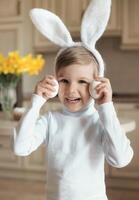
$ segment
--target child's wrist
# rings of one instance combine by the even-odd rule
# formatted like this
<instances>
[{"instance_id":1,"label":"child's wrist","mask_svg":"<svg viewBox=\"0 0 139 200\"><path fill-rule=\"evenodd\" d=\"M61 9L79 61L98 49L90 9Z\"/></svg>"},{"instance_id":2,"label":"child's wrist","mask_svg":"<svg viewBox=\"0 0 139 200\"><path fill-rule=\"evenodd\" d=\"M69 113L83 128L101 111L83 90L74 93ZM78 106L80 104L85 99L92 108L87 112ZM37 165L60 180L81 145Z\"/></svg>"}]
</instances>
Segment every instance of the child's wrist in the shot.
<instances>
[{"instance_id":1,"label":"child's wrist","mask_svg":"<svg viewBox=\"0 0 139 200\"><path fill-rule=\"evenodd\" d=\"M34 93L32 96L32 106L34 106L39 109L40 109L47 100L43 97L39 95Z\"/></svg>"},{"instance_id":2,"label":"child's wrist","mask_svg":"<svg viewBox=\"0 0 139 200\"><path fill-rule=\"evenodd\" d=\"M110 106L108 105L113 104L113 101L111 100L112 101L108 101L98 104L98 108L99 106L100 108L103 107Z\"/></svg>"},{"instance_id":3,"label":"child's wrist","mask_svg":"<svg viewBox=\"0 0 139 200\"><path fill-rule=\"evenodd\" d=\"M112 101L112 99L104 101L102 101L97 103L99 107L100 106L104 104L111 103Z\"/></svg>"}]
</instances>

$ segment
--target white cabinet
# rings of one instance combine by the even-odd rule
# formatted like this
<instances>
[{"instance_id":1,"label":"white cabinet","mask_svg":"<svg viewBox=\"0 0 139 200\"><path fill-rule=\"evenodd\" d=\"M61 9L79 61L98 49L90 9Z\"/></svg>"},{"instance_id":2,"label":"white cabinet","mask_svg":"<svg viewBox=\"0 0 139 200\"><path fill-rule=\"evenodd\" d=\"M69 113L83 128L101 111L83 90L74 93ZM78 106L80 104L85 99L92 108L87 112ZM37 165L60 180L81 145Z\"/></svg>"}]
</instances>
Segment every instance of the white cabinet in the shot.
<instances>
[{"instance_id":1,"label":"white cabinet","mask_svg":"<svg viewBox=\"0 0 139 200\"><path fill-rule=\"evenodd\" d=\"M137 50L139 49L139 1L137 0L123 0L123 17L122 38L122 43L121 48L123 49L132 50L130 49Z\"/></svg>"},{"instance_id":2,"label":"white cabinet","mask_svg":"<svg viewBox=\"0 0 139 200\"><path fill-rule=\"evenodd\" d=\"M7 24L3 23L5 24L0 24L0 52L4 54L4 55L8 55L6 54L11 51L18 50L19 52L23 52L23 44L22 39L23 31L22 26L19 22L19 24L16 24L15 22L13 23Z\"/></svg>"},{"instance_id":3,"label":"white cabinet","mask_svg":"<svg viewBox=\"0 0 139 200\"><path fill-rule=\"evenodd\" d=\"M0 0L0 22L10 22L23 20L21 19L23 14L22 12L22 9L21 0Z\"/></svg>"},{"instance_id":4,"label":"white cabinet","mask_svg":"<svg viewBox=\"0 0 139 200\"><path fill-rule=\"evenodd\" d=\"M6 121L2 119L2 114L0 117L0 177L21 178L25 179L38 180L44 181L45 179L46 170L45 163L45 151L46 151L43 145L36 151L34 152L29 156L24 157L16 156L13 151L13 141L12 128L16 126L17 122L13 121Z\"/></svg>"},{"instance_id":5,"label":"white cabinet","mask_svg":"<svg viewBox=\"0 0 139 200\"><path fill-rule=\"evenodd\" d=\"M49 1L41 0L35 0L33 6L33 7L37 7L47 9L58 15L62 20L68 28L73 38L79 38L80 36L80 28L82 17L89 3L89 0L70 0L72 1L62 0L59 1L55 0L47 0ZM109 23L107 29L105 33L106 36L117 35L115 36L120 35L121 27L121 11L122 13L121 7L120 0L113 0L112 6L112 10ZM58 48L51 42L50 42L36 30L35 26L34 28L34 46L36 51L47 52L56 51Z\"/></svg>"},{"instance_id":6,"label":"white cabinet","mask_svg":"<svg viewBox=\"0 0 139 200\"><path fill-rule=\"evenodd\" d=\"M121 35L122 23L121 19L122 17L122 7L121 0L112 0L112 4L111 13L107 28L105 32L105 36L119 36Z\"/></svg>"},{"instance_id":7,"label":"white cabinet","mask_svg":"<svg viewBox=\"0 0 139 200\"><path fill-rule=\"evenodd\" d=\"M6 121L0 120L1 123L0 128L0 167L3 168L7 167L10 168L19 168L21 163L21 160L19 159L13 154L11 144L11 136L7 133L11 131L12 123L7 124L7 123L4 122ZM8 124L8 126L5 130L5 128Z\"/></svg>"},{"instance_id":8,"label":"white cabinet","mask_svg":"<svg viewBox=\"0 0 139 200\"><path fill-rule=\"evenodd\" d=\"M12 122L8 121L8 122L4 120L0 119L0 177L13 177L16 175L12 172L15 172L19 170L22 166L22 159L14 155L12 149L12 145L11 130L14 125L15 127L15 122Z\"/></svg>"},{"instance_id":9,"label":"white cabinet","mask_svg":"<svg viewBox=\"0 0 139 200\"><path fill-rule=\"evenodd\" d=\"M112 0L112 8L109 22L106 30L104 34L104 36L120 36L122 39L121 48L124 49L139 49L139 28L138 24L139 12L138 13L139 7L139 1L137 0ZM90 0L78 0L74 1L74 0L69 1L65 0L47 0L49 1L41 0L35 0L33 6L34 7L38 7L50 10L56 14L61 18L68 28L70 32L73 37L78 38L80 37L80 26L82 17L85 10L88 5L89 1ZM34 28L34 47L36 51L48 52L55 51L59 48L50 42L44 37Z\"/></svg>"},{"instance_id":10,"label":"white cabinet","mask_svg":"<svg viewBox=\"0 0 139 200\"><path fill-rule=\"evenodd\" d=\"M12 0L12 2L9 0L0 0L0 44L1 42L0 48L0 52L6 55L9 51L16 50L22 51L23 50L22 43L23 30L21 25L22 23L23 18L21 10L21 2L18 0ZM8 5L10 6L7 6Z\"/></svg>"},{"instance_id":11,"label":"white cabinet","mask_svg":"<svg viewBox=\"0 0 139 200\"><path fill-rule=\"evenodd\" d=\"M72 35L75 39L80 37L80 26L82 17L84 12L89 4L90 0L69 0L71 1L63 0L23 0L0 0L0 42L2 42L0 48L0 52L6 54L12 50L18 50L24 54L30 52L34 50L40 52L48 52L55 51L59 48L55 46L55 45L48 41L45 37L40 34L32 24L29 15L29 10L35 7L47 9L55 13L61 18L68 28ZM112 0L112 7L110 19L106 30L103 36L118 36L122 37L122 41L121 48L126 49L139 49L139 30L138 26L139 10L139 0Z\"/></svg>"},{"instance_id":12,"label":"white cabinet","mask_svg":"<svg viewBox=\"0 0 139 200\"><path fill-rule=\"evenodd\" d=\"M32 51L32 28L31 23L29 17L29 10L31 9L32 5L32 4L31 0L23 0L25 1L17 0L0 0L0 44L1 42L0 48L0 52L6 55L7 55L9 51L13 51L16 50L20 52L22 54L28 53L28 52Z\"/></svg>"}]
</instances>

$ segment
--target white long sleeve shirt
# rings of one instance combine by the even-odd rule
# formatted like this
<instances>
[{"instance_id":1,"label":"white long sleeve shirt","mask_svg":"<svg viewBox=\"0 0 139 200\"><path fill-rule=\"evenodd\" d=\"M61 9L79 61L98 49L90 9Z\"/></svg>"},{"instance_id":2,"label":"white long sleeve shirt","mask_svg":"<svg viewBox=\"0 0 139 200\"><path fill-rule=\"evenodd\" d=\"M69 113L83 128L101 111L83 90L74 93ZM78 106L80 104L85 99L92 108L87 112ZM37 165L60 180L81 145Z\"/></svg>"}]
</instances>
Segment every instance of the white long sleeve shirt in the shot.
<instances>
[{"instance_id":1,"label":"white long sleeve shirt","mask_svg":"<svg viewBox=\"0 0 139 200\"><path fill-rule=\"evenodd\" d=\"M122 129L116 115L116 113L112 102L106 103L99 106L98 110L95 109L93 102L80 111L76 112L70 112L64 107L62 111L56 112L49 112L45 115L39 118L39 112L41 107L45 101L42 97L34 94L31 106L19 125L15 130L18 135L15 141L14 149L16 154L22 156L26 156L37 149L44 141L46 145L47 183L47 200L107 200L105 188L104 163L105 158L109 164L115 167L124 167L130 162L133 156L133 152L130 143Z\"/></svg>"}]
</instances>

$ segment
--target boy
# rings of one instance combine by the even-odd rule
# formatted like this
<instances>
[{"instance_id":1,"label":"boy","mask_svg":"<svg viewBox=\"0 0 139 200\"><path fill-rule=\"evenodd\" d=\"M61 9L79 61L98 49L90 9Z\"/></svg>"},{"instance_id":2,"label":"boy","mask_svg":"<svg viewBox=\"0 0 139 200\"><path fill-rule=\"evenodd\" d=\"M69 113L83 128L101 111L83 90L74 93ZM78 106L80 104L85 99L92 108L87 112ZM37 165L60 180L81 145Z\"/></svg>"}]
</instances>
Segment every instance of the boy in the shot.
<instances>
[{"instance_id":1,"label":"boy","mask_svg":"<svg viewBox=\"0 0 139 200\"><path fill-rule=\"evenodd\" d=\"M64 48L58 55L56 59L55 70L55 76L47 76L37 84L30 108L23 118L20 124L15 131L18 132L18 136L15 142L15 152L17 155L26 156L37 149L44 141L46 145L47 183L47 200L107 200L105 188L104 165L105 158L109 164L115 167L124 167L132 160L133 152L130 143L122 129L116 115L112 100L112 91L110 81L103 77L98 77L99 67L98 62L91 52L85 48L80 46ZM55 79L57 79L59 86L58 96L63 107L62 111L53 112L49 112L39 118L39 113L41 106L53 96L56 84ZM100 97L95 101L98 105L98 110L95 109L94 102L89 93L89 86L93 80L97 80L101 83L95 88Z\"/></svg>"}]
</instances>

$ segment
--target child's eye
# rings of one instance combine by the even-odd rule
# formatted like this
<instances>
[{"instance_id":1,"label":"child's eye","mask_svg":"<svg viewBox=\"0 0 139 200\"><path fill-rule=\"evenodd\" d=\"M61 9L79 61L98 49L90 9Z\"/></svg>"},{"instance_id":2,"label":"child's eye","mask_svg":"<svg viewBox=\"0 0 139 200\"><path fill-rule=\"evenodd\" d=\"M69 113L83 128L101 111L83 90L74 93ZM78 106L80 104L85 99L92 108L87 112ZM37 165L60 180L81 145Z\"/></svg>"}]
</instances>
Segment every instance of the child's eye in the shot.
<instances>
[{"instance_id":1,"label":"child's eye","mask_svg":"<svg viewBox=\"0 0 139 200\"><path fill-rule=\"evenodd\" d=\"M88 82L84 80L79 80L79 83L84 84L88 84Z\"/></svg>"},{"instance_id":2,"label":"child's eye","mask_svg":"<svg viewBox=\"0 0 139 200\"><path fill-rule=\"evenodd\" d=\"M70 82L66 79L62 79L60 80L59 81L59 82L63 83L67 83Z\"/></svg>"}]
</instances>

